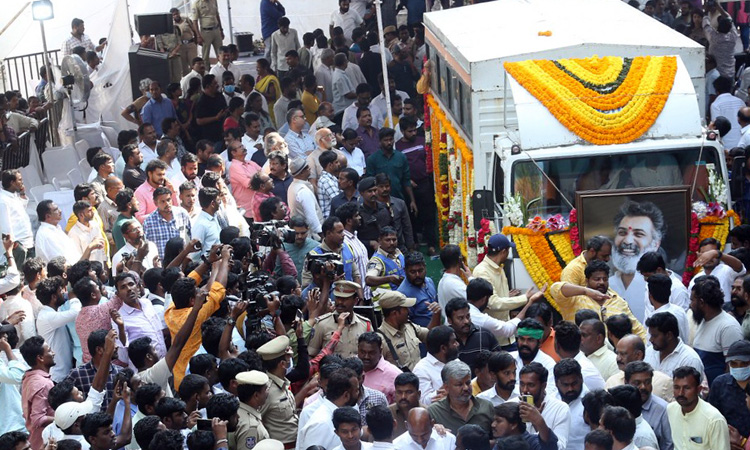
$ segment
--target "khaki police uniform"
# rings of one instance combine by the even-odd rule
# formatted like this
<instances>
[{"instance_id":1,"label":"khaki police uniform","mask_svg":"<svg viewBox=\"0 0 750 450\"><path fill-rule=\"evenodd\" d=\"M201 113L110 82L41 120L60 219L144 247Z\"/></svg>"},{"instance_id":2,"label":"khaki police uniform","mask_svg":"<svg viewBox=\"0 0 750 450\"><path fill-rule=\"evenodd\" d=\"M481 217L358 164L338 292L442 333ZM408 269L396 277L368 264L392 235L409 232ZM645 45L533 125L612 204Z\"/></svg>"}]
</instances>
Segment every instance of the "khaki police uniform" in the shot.
<instances>
[{"instance_id":1,"label":"khaki police uniform","mask_svg":"<svg viewBox=\"0 0 750 450\"><path fill-rule=\"evenodd\" d=\"M235 433L236 447L237 450L252 450L258 442L271 437L262 422L262 417L260 411L242 402L241 401L238 412L239 418L237 429ZM265 373L257 371L242 372L235 377L239 385L245 384L262 385L268 384L269 378Z\"/></svg>"},{"instance_id":2,"label":"khaki police uniform","mask_svg":"<svg viewBox=\"0 0 750 450\"><path fill-rule=\"evenodd\" d=\"M398 367L408 367L411 371L421 358L419 345L426 340L429 330L411 322L406 323L399 331L384 321L377 331L384 337L390 340L398 356L398 362L395 360L389 347L384 339L382 347L382 354L385 359Z\"/></svg>"},{"instance_id":3,"label":"khaki police uniform","mask_svg":"<svg viewBox=\"0 0 750 450\"><path fill-rule=\"evenodd\" d=\"M296 441L298 426L298 416L296 412L296 403L293 395L290 390L290 382L285 378L280 378L271 373L267 373L269 380L269 392L267 401L260 409L262 420L272 439L278 440L283 443L285 447L293 447ZM273 360L287 354L291 357L290 340L287 336L279 336L257 349L258 355L265 361Z\"/></svg>"},{"instance_id":4,"label":"khaki police uniform","mask_svg":"<svg viewBox=\"0 0 750 450\"><path fill-rule=\"evenodd\" d=\"M354 313L349 319L350 323L345 326L341 335L340 340L335 349L334 353L344 358L358 355L358 339L361 334L366 332L373 331L373 327L370 320L358 314ZM310 355L317 355L320 351L330 341L333 334L338 328L337 320L339 315L335 313L327 313L319 318L313 329L313 335L308 347Z\"/></svg>"},{"instance_id":5,"label":"khaki police uniform","mask_svg":"<svg viewBox=\"0 0 750 450\"><path fill-rule=\"evenodd\" d=\"M256 445L254 450L284 450L285 447L284 444L277 440L273 439L265 439Z\"/></svg>"},{"instance_id":6,"label":"khaki police uniform","mask_svg":"<svg viewBox=\"0 0 750 450\"><path fill-rule=\"evenodd\" d=\"M180 52L180 57L182 65L183 75L188 74L191 70L192 60L197 57L197 37L194 32L193 27L193 21L186 17L182 17L182 20L179 24L175 22L175 32L177 33L181 43Z\"/></svg>"},{"instance_id":7,"label":"khaki police uniform","mask_svg":"<svg viewBox=\"0 0 750 450\"><path fill-rule=\"evenodd\" d=\"M194 0L192 11L192 19L199 23L201 36L203 41L202 50L202 57L208 66L211 45L213 47L218 60L219 50L223 40L222 37L221 25L219 19L217 0Z\"/></svg>"},{"instance_id":8,"label":"khaki police uniform","mask_svg":"<svg viewBox=\"0 0 750 450\"><path fill-rule=\"evenodd\" d=\"M171 33L157 35L155 39L158 50L171 54L176 49L175 54L168 57L168 61L170 68L170 82L174 82L179 83L183 75L183 68L180 53L181 43L175 27L175 32Z\"/></svg>"}]
</instances>

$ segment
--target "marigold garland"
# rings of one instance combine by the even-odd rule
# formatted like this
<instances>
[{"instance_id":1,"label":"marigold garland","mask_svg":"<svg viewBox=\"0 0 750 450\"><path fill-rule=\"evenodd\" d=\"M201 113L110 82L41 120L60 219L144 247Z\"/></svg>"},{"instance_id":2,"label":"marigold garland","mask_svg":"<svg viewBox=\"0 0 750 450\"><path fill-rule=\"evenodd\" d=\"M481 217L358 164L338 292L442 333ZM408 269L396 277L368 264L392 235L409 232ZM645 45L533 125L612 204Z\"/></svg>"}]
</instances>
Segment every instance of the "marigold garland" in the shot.
<instances>
[{"instance_id":1,"label":"marigold garland","mask_svg":"<svg viewBox=\"0 0 750 450\"><path fill-rule=\"evenodd\" d=\"M696 272L696 268L692 266L696 260L700 242L707 238L715 238L720 244L720 251L723 247L728 237L731 225L731 219L735 225L741 223L738 214L732 210L728 210L724 217L708 216L699 218L695 212L691 213L691 225L688 252L682 279L684 284L688 286Z\"/></svg>"},{"instance_id":2,"label":"marigold garland","mask_svg":"<svg viewBox=\"0 0 750 450\"><path fill-rule=\"evenodd\" d=\"M642 136L653 124L661 112L672 89L677 68L676 57L662 56L657 57L645 56L631 59L620 58L624 64L615 81L601 84L612 77L611 71L600 69L605 64L596 57L579 60L567 59L554 61L544 60L532 60L504 63L505 70L530 93L542 103L559 122L582 139L597 145L617 144L630 142Z\"/></svg>"}]
</instances>

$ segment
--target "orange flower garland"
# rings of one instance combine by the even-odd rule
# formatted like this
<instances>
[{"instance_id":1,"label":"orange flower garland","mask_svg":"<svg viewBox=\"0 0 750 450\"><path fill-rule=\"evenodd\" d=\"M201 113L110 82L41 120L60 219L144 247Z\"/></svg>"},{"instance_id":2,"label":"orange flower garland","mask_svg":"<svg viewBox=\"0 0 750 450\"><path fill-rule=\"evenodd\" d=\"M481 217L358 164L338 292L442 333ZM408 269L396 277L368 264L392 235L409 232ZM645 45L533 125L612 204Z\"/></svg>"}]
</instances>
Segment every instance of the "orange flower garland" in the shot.
<instances>
[{"instance_id":1,"label":"orange flower garland","mask_svg":"<svg viewBox=\"0 0 750 450\"><path fill-rule=\"evenodd\" d=\"M653 57L647 56L624 60L622 69L615 82L601 83L611 77L611 72L603 68L604 64L596 57L580 60L562 60L558 61L534 60L504 63L505 70L546 107L555 118L569 130L587 141L599 145L616 144L630 142L642 136L653 124L661 112L672 89L677 68L676 57Z\"/></svg>"}]
</instances>

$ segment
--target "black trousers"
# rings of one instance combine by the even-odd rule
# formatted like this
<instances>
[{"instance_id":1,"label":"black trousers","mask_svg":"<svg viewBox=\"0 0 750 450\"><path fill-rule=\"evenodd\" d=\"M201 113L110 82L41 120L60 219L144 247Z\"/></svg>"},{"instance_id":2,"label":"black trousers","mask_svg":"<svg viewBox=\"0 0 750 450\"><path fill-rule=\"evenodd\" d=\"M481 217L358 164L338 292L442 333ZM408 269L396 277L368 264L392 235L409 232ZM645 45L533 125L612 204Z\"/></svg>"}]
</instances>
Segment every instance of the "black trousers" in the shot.
<instances>
[{"instance_id":1,"label":"black trousers","mask_svg":"<svg viewBox=\"0 0 750 450\"><path fill-rule=\"evenodd\" d=\"M410 217L414 235L414 241L419 242L417 238L417 232L421 232L423 236L423 241L430 247L438 248L438 241L436 231L436 210L434 186L432 176L418 183L416 187L413 187L413 192L416 203L418 207L418 216L415 217L410 211Z\"/></svg>"}]
</instances>

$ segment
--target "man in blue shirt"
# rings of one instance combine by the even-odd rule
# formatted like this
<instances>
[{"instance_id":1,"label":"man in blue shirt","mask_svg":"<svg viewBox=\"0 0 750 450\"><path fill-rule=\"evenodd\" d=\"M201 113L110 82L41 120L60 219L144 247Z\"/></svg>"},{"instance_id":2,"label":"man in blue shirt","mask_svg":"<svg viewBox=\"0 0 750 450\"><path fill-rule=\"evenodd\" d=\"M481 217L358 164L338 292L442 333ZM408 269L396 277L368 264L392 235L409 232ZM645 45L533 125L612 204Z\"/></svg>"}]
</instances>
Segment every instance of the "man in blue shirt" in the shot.
<instances>
[{"instance_id":1,"label":"man in blue shirt","mask_svg":"<svg viewBox=\"0 0 750 450\"><path fill-rule=\"evenodd\" d=\"M149 88L149 92L151 97L142 110L142 118L144 123L151 123L154 127L157 136L163 135L163 131L161 125L163 120L167 118L172 118L176 119L177 115L174 107L171 101L162 97L161 87L158 81L152 81Z\"/></svg>"},{"instance_id":2,"label":"man in blue shirt","mask_svg":"<svg viewBox=\"0 0 750 450\"><path fill-rule=\"evenodd\" d=\"M265 43L265 52L264 57L269 59L270 53L271 43L270 39L272 34L279 29L278 24L278 20L286 14L285 9L281 3L277 0L261 0L260 6L261 24L261 31L262 37Z\"/></svg>"},{"instance_id":3,"label":"man in blue shirt","mask_svg":"<svg viewBox=\"0 0 750 450\"><path fill-rule=\"evenodd\" d=\"M290 219L289 225L295 232L295 243L284 243L284 249L293 261L297 270L298 276L296 276L301 284L304 262L306 257L309 252L318 246L318 242L309 237L309 225L304 217L300 216L295 216ZM279 260L276 265L276 273L281 275L281 266Z\"/></svg>"},{"instance_id":4,"label":"man in blue shirt","mask_svg":"<svg viewBox=\"0 0 750 450\"><path fill-rule=\"evenodd\" d=\"M409 318L412 322L426 328L432 319L432 313L428 307L430 303L437 302L437 293L434 281L430 278L426 277L426 263L421 252L409 252L405 258L405 278L397 290L410 298L416 298L416 304L409 309Z\"/></svg>"}]
</instances>

